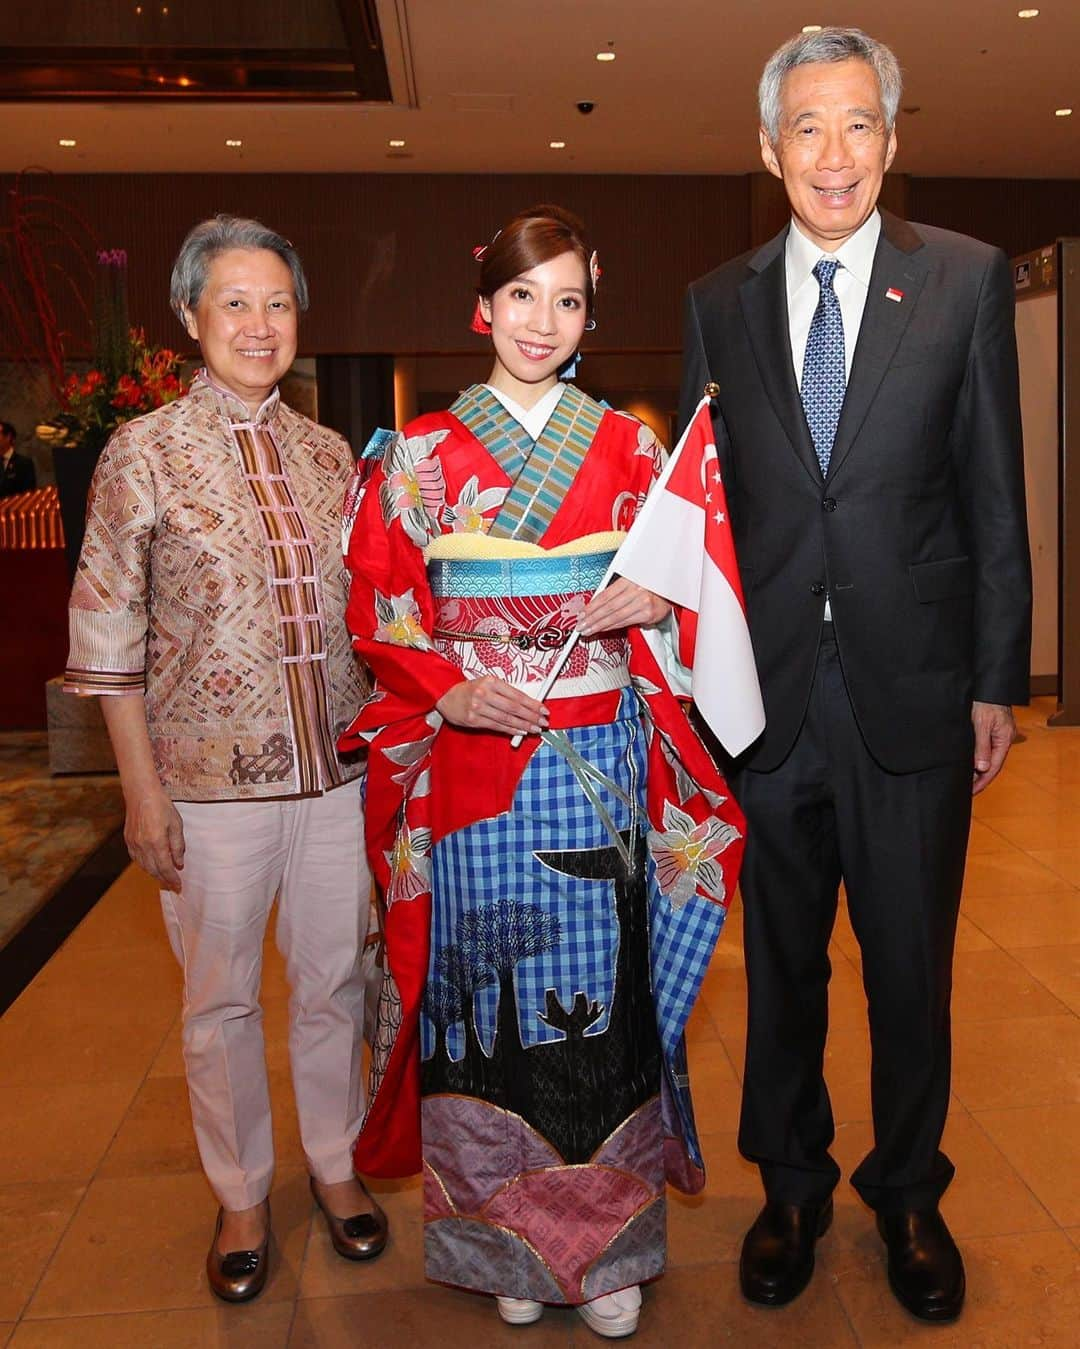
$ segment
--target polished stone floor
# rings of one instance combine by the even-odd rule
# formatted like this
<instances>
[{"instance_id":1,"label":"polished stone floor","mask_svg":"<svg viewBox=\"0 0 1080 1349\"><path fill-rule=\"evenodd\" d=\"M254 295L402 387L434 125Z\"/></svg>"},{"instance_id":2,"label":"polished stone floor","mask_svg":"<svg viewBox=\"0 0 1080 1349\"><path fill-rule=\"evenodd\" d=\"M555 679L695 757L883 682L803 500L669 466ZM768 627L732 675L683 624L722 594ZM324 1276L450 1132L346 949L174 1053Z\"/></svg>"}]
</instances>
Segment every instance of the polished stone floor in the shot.
<instances>
[{"instance_id":1,"label":"polished stone floor","mask_svg":"<svg viewBox=\"0 0 1080 1349\"><path fill-rule=\"evenodd\" d=\"M13 938L90 853L122 823L123 807L118 778L115 774L49 776L47 733L30 731L0 733L0 947Z\"/></svg>"},{"instance_id":2,"label":"polished stone floor","mask_svg":"<svg viewBox=\"0 0 1080 1349\"><path fill-rule=\"evenodd\" d=\"M423 1283L417 1183L378 1186L393 1224L392 1246L379 1261L357 1267L336 1258L308 1194L291 1103L284 1041L285 993L279 957L268 944L265 1001L279 1168L273 1199L275 1243L270 1284L259 1302L243 1309L215 1304L201 1270L216 1208L198 1170L181 1074L178 1027L179 980L164 938L153 887L131 867L0 1021L0 1342L21 1349L190 1349L194 1347L392 1349L517 1346L526 1349L599 1343L573 1313L549 1311L535 1327L504 1328L489 1300ZM804 1297L778 1313L751 1308L738 1297L735 1265L741 1236L760 1204L757 1178L734 1150L745 997L736 908L716 957L691 1029L691 1060L710 1173L704 1196L671 1202L669 1273L648 1290L636 1344L694 1349L721 1344L806 1349L923 1344L961 1349L1073 1349L1080 1344L1080 730L1047 730L1045 701L1021 714L1026 740L1015 747L1006 775L977 802L956 964L954 1097L946 1144L959 1170L943 1206L967 1257L970 1302L954 1327L924 1327L901 1312L888 1292L873 1222L845 1183L838 1192L837 1221L820 1246L819 1270ZM867 1040L857 947L843 918L835 934L828 1072L838 1123L836 1155L847 1172L868 1146Z\"/></svg>"}]
</instances>

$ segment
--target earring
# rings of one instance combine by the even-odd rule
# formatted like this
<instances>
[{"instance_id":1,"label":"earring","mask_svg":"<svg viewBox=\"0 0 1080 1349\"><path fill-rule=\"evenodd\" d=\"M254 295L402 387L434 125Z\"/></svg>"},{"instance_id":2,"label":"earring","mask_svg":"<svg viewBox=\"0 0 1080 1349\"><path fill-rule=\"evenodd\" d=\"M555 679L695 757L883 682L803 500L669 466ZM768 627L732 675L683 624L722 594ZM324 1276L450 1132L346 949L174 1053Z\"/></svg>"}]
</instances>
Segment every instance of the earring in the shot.
<instances>
[{"instance_id":1,"label":"earring","mask_svg":"<svg viewBox=\"0 0 1080 1349\"><path fill-rule=\"evenodd\" d=\"M585 331L591 332L596 330L597 324L595 318L589 318L586 322L584 326Z\"/></svg>"}]
</instances>

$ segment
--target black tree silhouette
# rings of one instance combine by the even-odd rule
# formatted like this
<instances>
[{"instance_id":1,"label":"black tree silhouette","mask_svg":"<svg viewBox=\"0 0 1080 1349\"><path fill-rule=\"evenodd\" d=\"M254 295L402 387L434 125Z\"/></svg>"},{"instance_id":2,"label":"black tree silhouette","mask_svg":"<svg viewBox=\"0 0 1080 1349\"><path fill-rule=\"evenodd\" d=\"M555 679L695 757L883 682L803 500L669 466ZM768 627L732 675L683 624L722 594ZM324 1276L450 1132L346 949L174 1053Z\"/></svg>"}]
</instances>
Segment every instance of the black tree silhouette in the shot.
<instances>
[{"instance_id":1,"label":"black tree silhouette","mask_svg":"<svg viewBox=\"0 0 1080 1349\"><path fill-rule=\"evenodd\" d=\"M465 1019L467 1008L461 989L456 985L444 979L436 977L430 979L424 991L423 1006L424 1011L434 1026L436 1034L435 1055L440 1058L447 1056L447 1033L451 1026Z\"/></svg>"},{"instance_id":2,"label":"black tree silhouette","mask_svg":"<svg viewBox=\"0 0 1080 1349\"><path fill-rule=\"evenodd\" d=\"M466 1044L465 1059L471 1065L475 1074L479 1074L482 1068L483 1055L476 1028L474 993L495 983L495 976L475 951L468 946L458 943L442 947L435 960L437 979L431 982L441 982L456 995L459 1010L457 1015L447 1022L447 1028L460 1018L464 1023Z\"/></svg>"},{"instance_id":3,"label":"black tree silhouette","mask_svg":"<svg viewBox=\"0 0 1080 1349\"><path fill-rule=\"evenodd\" d=\"M493 968L498 975L500 987L497 1034L496 1039L508 1071L511 1063L519 1059L523 1049L521 1039L513 976L515 967L520 961L537 956L555 947L562 939L559 918L538 905L500 899L491 904L482 905L463 914L458 924L457 934L459 947L472 956L476 964Z\"/></svg>"}]
</instances>

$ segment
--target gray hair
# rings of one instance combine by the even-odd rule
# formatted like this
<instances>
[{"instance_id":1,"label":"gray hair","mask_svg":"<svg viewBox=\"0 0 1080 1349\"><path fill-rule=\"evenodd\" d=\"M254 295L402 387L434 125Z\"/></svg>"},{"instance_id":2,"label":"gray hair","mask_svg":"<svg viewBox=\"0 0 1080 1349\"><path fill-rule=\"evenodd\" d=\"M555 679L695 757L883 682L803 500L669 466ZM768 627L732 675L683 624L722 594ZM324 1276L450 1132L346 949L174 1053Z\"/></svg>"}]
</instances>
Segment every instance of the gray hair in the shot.
<instances>
[{"instance_id":1,"label":"gray hair","mask_svg":"<svg viewBox=\"0 0 1080 1349\"><path fill-rule=\"evenodd\" d=\"M288 267L292 277L298 307L301 312L308 308L309 300L308 284L299 256L290 241L257 220L219 214L195 225L183 241L173 267L170 286L170 305L183 323L183 310L194 311L205 287L210 264L220 253L233 249L266 250L277 254Z\"/></svg>"},{"instance_id":2,"label":"gray hair","mask_svg":"<svg viewBox=\"0 0 1080 1349\"><path fill-rule=\"evenodd\" d=\"M871 66L877 76L887 133L893 130L902 90L902 77L899 63L891 50L857 28L830 27L814 32L799 34L778 48L769 59L762 74L758 90L760 119L770 142L775 145L779 137L783 80L795 67L812 63L836 63L851 59L862 60Z\"/></svg>"}]
</instances>

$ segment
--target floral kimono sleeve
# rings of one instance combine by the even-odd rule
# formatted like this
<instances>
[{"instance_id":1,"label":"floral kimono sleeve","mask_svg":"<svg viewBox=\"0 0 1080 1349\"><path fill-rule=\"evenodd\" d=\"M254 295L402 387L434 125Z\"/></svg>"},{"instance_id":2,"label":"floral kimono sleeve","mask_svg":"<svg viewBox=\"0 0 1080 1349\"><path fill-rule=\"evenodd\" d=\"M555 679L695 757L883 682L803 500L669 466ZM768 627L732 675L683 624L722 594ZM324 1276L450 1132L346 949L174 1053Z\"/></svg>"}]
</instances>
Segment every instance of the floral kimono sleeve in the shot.
<instances>
[{"instance_id":1,"label":"floral kimono sleeve","mask_svg":"<svg viewBox=\"0 0 1080 1349\"><path fill-rule=\"evenodd\" d=\"M434 504L442 499L442 467L428 443L445 437L446 432L410 439L399 435L367 485L350 535L346 560L352 578L346 616L354 647L375 676L376 691L345 735L343 749L400 718L429 714L443 694L462 680L461 670L436 652L432 638L433 604L422 548L438 531Z\"/></svg>"}]
</instances>

